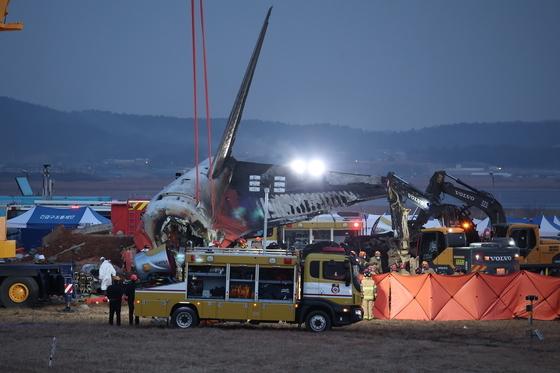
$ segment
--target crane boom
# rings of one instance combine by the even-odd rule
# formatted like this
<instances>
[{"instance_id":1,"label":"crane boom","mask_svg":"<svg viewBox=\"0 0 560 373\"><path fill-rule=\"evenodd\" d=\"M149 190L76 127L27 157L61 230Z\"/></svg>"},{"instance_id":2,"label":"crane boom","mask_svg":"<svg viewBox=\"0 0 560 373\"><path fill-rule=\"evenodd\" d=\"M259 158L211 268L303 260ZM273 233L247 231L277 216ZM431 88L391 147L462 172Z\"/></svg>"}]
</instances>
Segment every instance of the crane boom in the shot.
<instances>
[{"instance_id":1,"label":"crane boom","mask_svg":"<svg viewBox=\"0 0 560 373\"><path fill-rule=\"evenodd\" d=\"M8 7L10 0L0 0L0 31L18 31L23 29L23 23L19 22L13 23L7 23L6 21L8 13Z\"/></svg>"}]
</instances>

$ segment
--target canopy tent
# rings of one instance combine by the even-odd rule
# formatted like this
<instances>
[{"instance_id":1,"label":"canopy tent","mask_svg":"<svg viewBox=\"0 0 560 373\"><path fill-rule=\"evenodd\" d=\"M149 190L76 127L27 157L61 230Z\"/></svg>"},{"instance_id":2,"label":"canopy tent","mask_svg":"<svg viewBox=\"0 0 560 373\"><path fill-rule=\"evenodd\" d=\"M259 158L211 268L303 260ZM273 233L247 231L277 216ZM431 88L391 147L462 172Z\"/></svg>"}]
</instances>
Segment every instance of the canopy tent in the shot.
<instances>
[{"instance_id":1,"label":"canopy tent","mask_svg":"<svg viewBox=\"0 0 560 373\"><path fill-rule=\"evenodd\" d=\"M370 214L368 216L367 223L370 230L375 226L375 233L378 234L384 233L392 231L391 220L390 215L382 214L384 215L378 215ZM368 235L372 232L367 232Z\"/></svg>"},{"instance_id":2,"label":"canopy tent","mask_svg":"<svg viewBox=\"0 0 560 373\"><path fill-rule=\"evenodd\" d=\"M485 234L484 233L487 228L491 228L490 219L488 216L487 218L483 219L478 219L474 218L473 221L475 223L477 232L480 237L481 237Z\"/></svg>"},{"instance_id":3,"label":"canopy tent","mask_svg":"<svg viewBox=\"0 0 560 373\"><path fill-rule=\"evenodd\" d=\"M14 228L51 229L57 226L62 225L69 228L79 228L92 225L105 224L109 224L110 220L100 215L89 207L71 208L56 208L41 206L36 206L23 214L11 219L7 220L7 228Z\"/></svg>"},{"instance_id":4,"label":"canopy tent","mask_svg":"<svg viewBox=\"0 0 560 373\"><path fill-rule=\"evenodd\" d=\"M543 216L543 217L540 223L540 233L541 237L558 237L558 236L560 232L560 227L559 227L552 222L547 218Z\"/></svg>"},{"instance_id":5,"label":"canopy tent","mask_svg":"<svg viewBox=\"0 0 560 373\"><path fill-rule=\"evenodd\" d=\"M56 208L41 206L36 206L21 215L8 220L6 223L7 228L20 229L20 234L17 240L19 245L27 249L31 249L42 245L42 238L49 234L54 228L61 225L69 229L82 228L87 226L103 224L110 224L110 220L93 211L90 207L72 208Z\"/></svg>"},{"instance_id":6,"label":"canopy tent","mask_svg":"<svg viewBox=\"0 0 560 373\"><path fill-rule=\"evenodd\" d=\"M425 223L423 227L426 228L437 228L442 227L441 222L437 219L430 219L429 221Z\"/></svg>"},{"instance_id":7,"label":"canopy tent","mask_svg":"<svg viewBox=\"0 0 560 373\"><path fill-rule=\"evenodd\" d=\"M376 221L377 225L374 233L385 233L393 230L392 227L392 220L390 214L378 215L371 215L371 213L368 217L368 227L373 227ZM431 219L424 224L424 228L433 228L442 226L439 220L435 219ZM409 221L415 218L414 216L409 216Z\"/></svg>"}]
</instances>

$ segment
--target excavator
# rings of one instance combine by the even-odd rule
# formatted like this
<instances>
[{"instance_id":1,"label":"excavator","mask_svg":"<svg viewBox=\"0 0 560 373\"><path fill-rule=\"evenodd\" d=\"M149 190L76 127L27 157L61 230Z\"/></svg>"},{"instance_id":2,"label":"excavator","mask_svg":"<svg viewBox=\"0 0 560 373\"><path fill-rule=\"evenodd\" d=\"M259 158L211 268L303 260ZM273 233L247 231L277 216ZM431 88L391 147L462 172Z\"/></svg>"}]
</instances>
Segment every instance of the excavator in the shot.
<instances>
[{"instance_id":1,"label":"excavator","mask_svg":"<svg viewBox=\"0 0 560 373\"><path fill-rule=\"evenodd\" d=\"M0 0L0 31L19 31L23 29L23 23L19 22L13 23L7 23L6 18L7 20L8 11L8 7L10 0Z\"/></svg>"},{"instance_id":2,"label":"excavator","mask_svg":"<svg viewBox=\"0 0 560 373\"><path fill-rule=\"evenodd\" d=\"M541 238L539 226L534 224L507 223L503 207L490 193L476 189L463 181L441 170L434 172L425 193L440 202L443 194L451 196L463 202L467 208L476 207L486 214L490 219L494 240L512 239L520 251L519 261L521 269L549 274L560 274L560 240Z\"/></svg>"},{"instance_id":3,"label":"excavator","mask_svg":"<svg viewBox=\"0 0 560 373\"><path fill-rule=\"evenodd\" d=\"M444 204L432 194L424 193L393 173L390 173L384 178L392 220L392 226L398 246L388 251L389 263L399 260L410 263L412 272L418 265L419 261L426 261L439 273L452 273L454 269L462 268L467 272L481 272L497 274L504 274L518 270L517 258L519 250L511 245L510 240L497 240L491 243L480 243L474 223L470 217L470 212L468 206L461 207L453 204ZM408 217L410 210L406 208L404 203L407 199L420 210L411 221ZM432 228L422 228L431 217L439 219L443 226Z\"/></svg>"}]
</instances>

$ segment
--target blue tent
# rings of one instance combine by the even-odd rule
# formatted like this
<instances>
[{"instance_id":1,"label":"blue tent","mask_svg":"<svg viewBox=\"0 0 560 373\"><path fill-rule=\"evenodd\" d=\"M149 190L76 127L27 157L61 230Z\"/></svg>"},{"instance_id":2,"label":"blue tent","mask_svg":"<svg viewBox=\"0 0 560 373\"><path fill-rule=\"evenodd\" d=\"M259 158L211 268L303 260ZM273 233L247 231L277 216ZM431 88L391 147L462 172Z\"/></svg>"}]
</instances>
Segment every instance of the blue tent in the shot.
<instances>
[{"instance_id":1,"label":"blue tent","mask_svg":"<svg viewBox=\"0 0 560 373\"><path fill-rule=\"evenodd\" d=\"M71 208L56 208L41 206L36 206L23 214L11 219L7 220L7 228L22 228L45 229L51 229L57 226L62 225L68 228L74 228L100 224L109 224L110 220L100 215L89 207Z\"/></svg>"},{"instance_id":2,"label":"blue tent","mask_svg":"<svg viewBox=\"0 0 560 373\"><path fill-rule=\"evenodd\" d=\"M20 229L21 235L19 244L28 249L35 247L41 246L42 238L48 234L56 227L61 225L68 229L80 228L93 225L104 224L110 224L110 220L100 215L89 207L71 208L56 208L41 206L37 206L24 213L7 221L6 224L7 228Z\"/></svg>"}]
</instances>

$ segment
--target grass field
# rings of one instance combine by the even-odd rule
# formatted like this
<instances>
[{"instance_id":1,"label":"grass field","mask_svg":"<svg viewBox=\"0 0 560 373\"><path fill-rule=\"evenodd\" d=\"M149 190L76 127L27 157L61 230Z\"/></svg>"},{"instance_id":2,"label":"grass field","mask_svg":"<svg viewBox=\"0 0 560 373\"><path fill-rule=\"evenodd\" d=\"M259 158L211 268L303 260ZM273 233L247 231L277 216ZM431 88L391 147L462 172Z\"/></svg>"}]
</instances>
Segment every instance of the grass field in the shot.
<instances>
[{"instance_id":1,"label":"grass field","mask_svg":"<svg viewBox=\"0 0 560 373\"><path fill-rule=\"evenodd\" d=\"M560 321L536 321L532 327L542 330L545 338L543 342L531 341L527 334L528 320L461 322L367 321L316 335L286 324L249 325L236 323L215 324L188 330L177 330L144 318L139 327L130 327L125 323L120 327L108 325L108 305L76 307L74 313L62 313L63 305L53 305L32 309L0 309L0 372L17 372L221 372L361 372L431 372L459 371L464 372L558 372L560 365ZM47 369L53 336L57 339L52 369ZM127 320L127 308L123 306L123 321Z\"/></svg>"}]
</instances>

